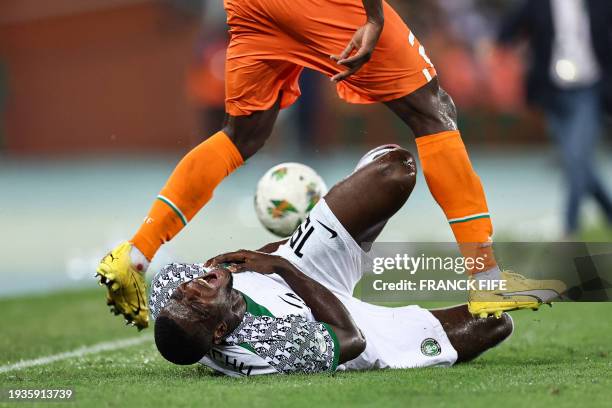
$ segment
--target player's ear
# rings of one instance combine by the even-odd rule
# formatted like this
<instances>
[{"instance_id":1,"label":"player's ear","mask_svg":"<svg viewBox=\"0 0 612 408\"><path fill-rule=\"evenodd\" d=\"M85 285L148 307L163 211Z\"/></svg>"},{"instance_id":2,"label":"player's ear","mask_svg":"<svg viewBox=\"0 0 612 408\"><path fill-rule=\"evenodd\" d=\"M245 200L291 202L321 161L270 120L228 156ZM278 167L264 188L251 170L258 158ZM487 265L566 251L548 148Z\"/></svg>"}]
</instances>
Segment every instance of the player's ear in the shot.
<instances>
[{"instance_id":1,"label":"player's ear","mask_svg":"<svg viewBox=\"0 0 612 408\"><path fill-rule=\"evenodd\" d=\"M220 344L225 336L228 334L228 325L224 322L219 322L221 323L217 324L214 330L213 335L213 343L216 344Z\"/></svg>"}]
</instances>

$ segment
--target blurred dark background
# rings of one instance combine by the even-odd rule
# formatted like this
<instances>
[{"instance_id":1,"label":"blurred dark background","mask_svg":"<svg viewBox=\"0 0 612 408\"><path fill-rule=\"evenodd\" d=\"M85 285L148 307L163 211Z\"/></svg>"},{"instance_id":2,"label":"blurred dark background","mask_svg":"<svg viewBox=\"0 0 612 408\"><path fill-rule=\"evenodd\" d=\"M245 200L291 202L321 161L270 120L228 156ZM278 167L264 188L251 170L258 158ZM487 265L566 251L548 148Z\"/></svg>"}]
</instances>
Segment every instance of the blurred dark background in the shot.
<instances>
[{"instance_id":1,"label":"blurred dark background","mask_svg":"<svg viewBox=\"0 0 612 408\"><path fill-rule=\"evenodd\" d=\"M219 127L223 112L223 78L224 48L227 42L225 19L221 0L56 0L49 2L33 0L0 0L0 75L1 149L8 154L59 154L144 151L183 151ZM424 43L440 75L441 82L459 105L464 136L470 143L502 148L508 145L546 144L547 139L539 114L526 108L522 79L526 68L525 55L518 49L508 51L493 45L501 19L517 4L515 0L393 0L393 4ZM292 109L290 123L281 122L282 137L273 138L271 143L286 143L291 138L304 151L342 147L348 140L368 146L383 142L408 140L409 133L381 108L349 106L337 100L334 89L320 74L307 72L301 82L304 95L299 105Z\"/></svg>"}]
</instances>

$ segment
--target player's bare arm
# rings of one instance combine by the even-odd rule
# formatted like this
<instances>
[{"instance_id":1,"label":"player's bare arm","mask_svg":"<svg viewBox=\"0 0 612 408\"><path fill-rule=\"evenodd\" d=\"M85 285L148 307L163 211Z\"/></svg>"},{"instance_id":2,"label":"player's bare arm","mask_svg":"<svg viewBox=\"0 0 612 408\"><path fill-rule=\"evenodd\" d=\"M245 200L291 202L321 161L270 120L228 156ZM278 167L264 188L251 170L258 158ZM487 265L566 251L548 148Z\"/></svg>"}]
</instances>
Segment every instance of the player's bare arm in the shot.
<instances>
[{"instance_id":1,"label":"player's bare arm","mask_svg":"<svg viewBox=\"0 0 612 408\"><path fill-rule=\"evenodd\" d=\"M259 252L270 254L276 251L282 245L288 241L289 240L285 239L283 240L270 243L267 244L257 250Z\"/></svg>"},{"instance_id":2,"label":"player's bare arm","mask_svg":"<svg viewBox=\"0 0 612 408\"><path fill-rule=\"evenodd\" d=\"M224 263L233 264L229 269L236 273L247 271L252 271L262 274L276 274L282 277L295 293L303 299L317 321L329 324L336 334L340 345L340 355L339 362L343 363L352 360L358 356L365 350L366 344L365 338L353 320L347 309L334 294L322 285L300 271L287 260L279 256L253 251L241 250L220 255L208 261L207 266L214 267Z\"/></svg>"},{"instance_id":3,"label":"player's bare arm","mask_svg":"<svg viewBox=\"0 0 612 408\"><path fill-rule=\"evenodd\" d=\"M367 17L366 23L358 29L345 49L338 55L329 56L340 65L345 65L348 69L332 77L330 81L339 82L347 78L355 73L365 64L369 61L381 35L384 25L384 16L382 4L382 0L362 0Z\"/></svg>"}]
</instances>

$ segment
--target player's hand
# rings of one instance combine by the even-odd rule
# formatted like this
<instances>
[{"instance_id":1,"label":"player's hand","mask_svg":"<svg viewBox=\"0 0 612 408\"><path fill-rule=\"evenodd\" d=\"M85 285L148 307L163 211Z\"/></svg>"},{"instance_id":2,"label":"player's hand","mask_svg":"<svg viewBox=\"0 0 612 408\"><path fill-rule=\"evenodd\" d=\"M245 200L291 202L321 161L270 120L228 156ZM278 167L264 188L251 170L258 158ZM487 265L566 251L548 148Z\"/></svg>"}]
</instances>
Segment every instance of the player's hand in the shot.
<instances>
[{"instance_id":1,"label":"player's hand","mask_svg":"<svg viewBox=\"0 0 612 408\"><path fill-rule=\"evenodd\" d=\"M285 264L286 260L278 256L256 251L242 250L219 255L207 261L205 266L213 268L222 264L231 264L227 269L233 273L238 273L248 271L256 272L262 274L272 274L277 273L281 270L285 269Z\"/></svg>"},{"instance_id":2,"label":"player's hand","mask_svg":"<svg viewBox=\"0 0 612 408\"><path fill-rule=\"evenodd\" d=\"M370 60L382 32L383 24L378 22L368 21L366 24L358 29L344 51L339 55L332 55L329 57L339 65L343 65L349 68L345 71L334 75L330 80L337 83L347 78L357 72L365 64Z\"/></svg>"}]
</instances>

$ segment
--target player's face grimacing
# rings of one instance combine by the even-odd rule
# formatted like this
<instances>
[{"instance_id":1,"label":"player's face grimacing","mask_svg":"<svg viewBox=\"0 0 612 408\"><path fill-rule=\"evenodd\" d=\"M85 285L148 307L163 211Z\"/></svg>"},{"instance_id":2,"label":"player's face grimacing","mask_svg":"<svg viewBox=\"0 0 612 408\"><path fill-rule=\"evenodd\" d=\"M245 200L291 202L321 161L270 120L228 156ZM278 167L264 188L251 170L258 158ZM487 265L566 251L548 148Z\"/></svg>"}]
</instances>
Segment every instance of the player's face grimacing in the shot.
<instances>
[{"instance_id":1,"label":"player's face grimacing","mask_svg":"<svg viewBox=\"0 0 612 408\"><path fill-rule=\"evenodd\" d=\"M219 324L228 320L231 314L232 304L235 296L232 296L233 280L233 276L227 269L221 268L217 268L204 275L187 282L177 287L177 288L170 298L180 304L190 311L194 324L199 325L204 325L212 334Z\"/></svg>"},{"instance_id":2,"label":"player's face grimacing","mask_svg":"<svg viewBox=\"0 0 612 408\"><path fill-rule=\"evenodd\" d=\"M159 352L168 360L176 364L192 364L198 361L209 351L213 344L217 344L238 325L244 313L245 305L241 295L233 289L233 277L230 271L224 268L217 268L202 276L181 284L174 292L156 320L155 325L155 339Z\"/></svg>"},{"instance_id":3,"label":"player's face grimacing","mask_svg":"<svg viewBox=\"0 0 612 408\"><path fill-rule=\"evenodd\" d=\"M179 286L171 298L185 298L190 302L206 306L215 304L220 302L231 293L233 282L232 274L226 269L222 268L217 268L204 275L187 282Z\"/></svg>"}]
</instances>

